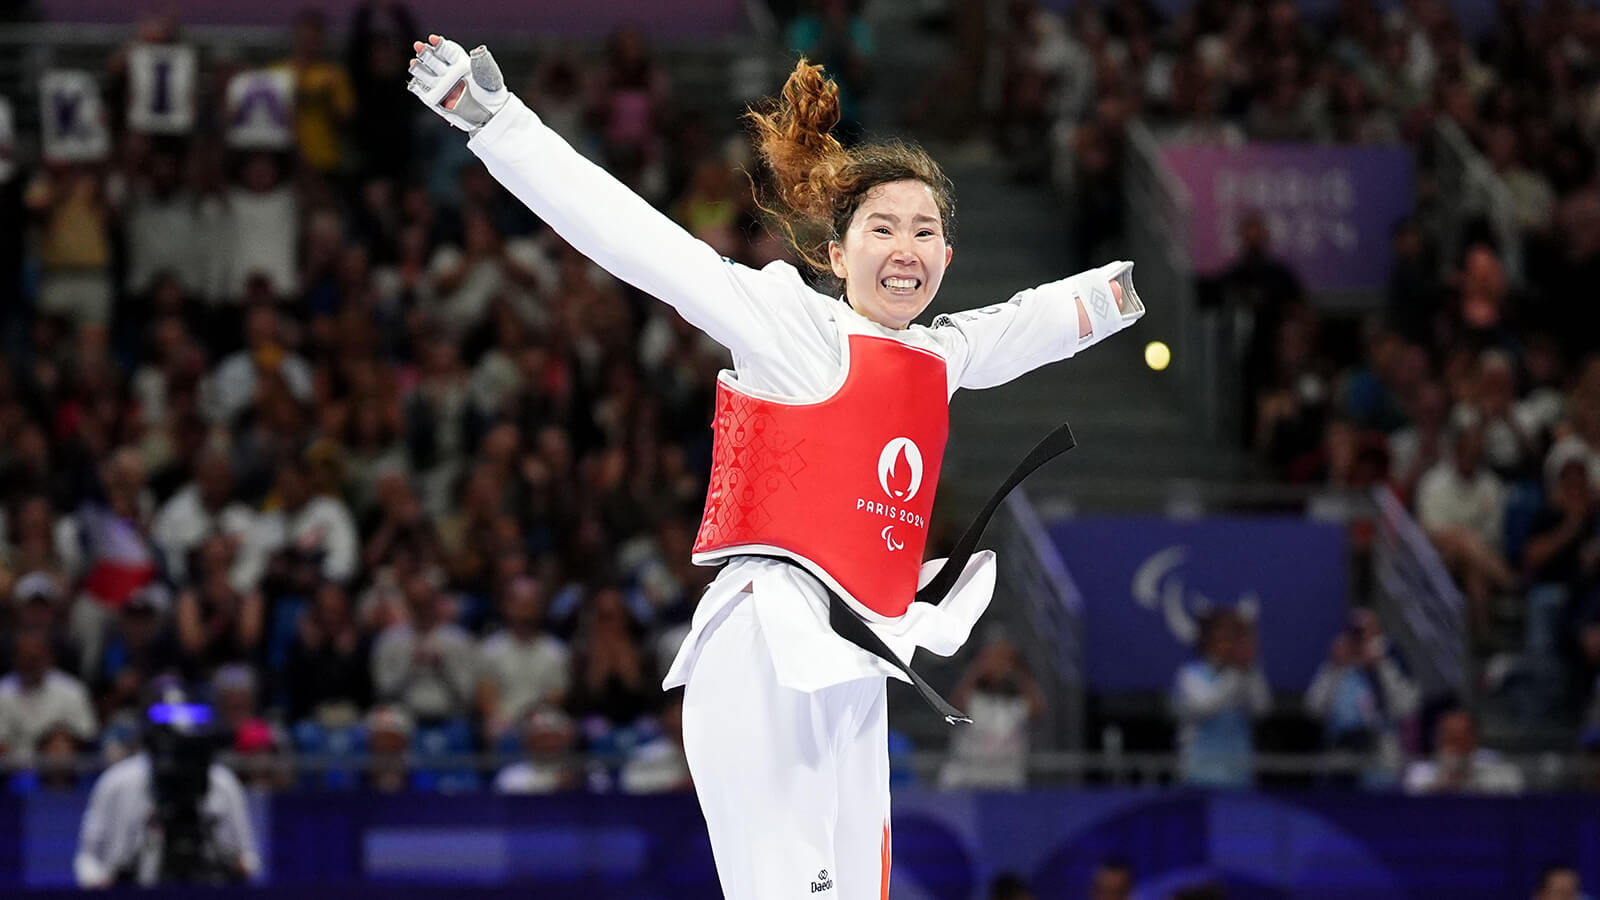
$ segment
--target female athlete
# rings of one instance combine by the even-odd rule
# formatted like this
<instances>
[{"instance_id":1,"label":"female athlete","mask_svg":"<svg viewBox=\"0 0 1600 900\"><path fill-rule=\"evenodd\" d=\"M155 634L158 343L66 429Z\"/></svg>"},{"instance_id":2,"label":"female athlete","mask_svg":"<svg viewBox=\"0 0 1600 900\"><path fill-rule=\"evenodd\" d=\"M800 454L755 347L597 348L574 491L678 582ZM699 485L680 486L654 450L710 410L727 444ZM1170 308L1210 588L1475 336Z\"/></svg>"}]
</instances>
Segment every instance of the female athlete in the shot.
<instances>
[{"instance_id":1,"label":"female athlete","mask_svg":"<svg viewBox=\"0 0 1600 900\"><path fill-rule=\"evenodd\" d=\"M836 87L801 60L771 110L749 114L762 159L775 179L769 202L802 262L843 282L842 298L815 292L787 262L755 270L723 258L570 147L508 90L491 54L434 36L417 44L410 89L443 118L470 134L468 145L495 177L573 247L620 279L661 300L732 352L734 368L719 378L711 484L693 560L723 567L698 603L691 632L665 678L665 688L684 685L683 740L725 896L738 900L811 897L857 900L887 898L890 858L886 676L913 680L907 664L918 646L948 656L963 644L993 594L994 556L986 550L971 557L940 602L912 602L918 588L943 561L921 562L946 437L948 400L956 389L992 387L1107 338L1144 314L1125 261L1020 292L1004 303L913 325L932 300L953 257L951 187L935 162L919 148L898 143L843 148L828 133L839 117ZM954 722L962 717L929 690L924 694Z\"/></svg>"}]
</instances>

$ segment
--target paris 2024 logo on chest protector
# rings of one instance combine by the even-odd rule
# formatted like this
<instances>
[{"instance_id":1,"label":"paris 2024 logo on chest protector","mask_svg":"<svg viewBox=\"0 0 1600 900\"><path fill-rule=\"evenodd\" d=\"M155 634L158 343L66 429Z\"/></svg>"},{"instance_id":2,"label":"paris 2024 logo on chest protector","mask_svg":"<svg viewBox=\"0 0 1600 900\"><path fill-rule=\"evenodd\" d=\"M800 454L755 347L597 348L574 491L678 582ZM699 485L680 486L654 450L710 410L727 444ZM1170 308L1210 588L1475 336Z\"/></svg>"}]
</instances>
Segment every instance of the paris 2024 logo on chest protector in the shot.
<instances>
[{"instance_id":1,"label":"paris 2024 logo on chest protector","mask_svg":"<svg viewBox=\"0 0 1600 900\"><path fill-rule=\"evenodd\" d=\"M923 473L923 462L920 450L913 441L905 437L896 437L888 442L880 453L877 469L879 482L885 493L893 500L907 502L913 499L920 489Z\"/></svg>"},{"instance_id":2,"label":"paris 2024 logo on chest protector","mask_svg":"<svg viewBox=\"0 0 1600 900\"><path fill-rule=\"evenodd\" d=\"M877 480L885 496L889 499L888 503L858 497L856 510L885 517L896 523L903 523L922 529L927 525L923 517L898 505L911 502L918 494L922 485L924 466L922 454L915 442L904 436L889 440L880 452L877 464ZM885 525L880 535L889 551L904 549L904 543L894 532L895 524Z\"/></svg>"}]
</instances>

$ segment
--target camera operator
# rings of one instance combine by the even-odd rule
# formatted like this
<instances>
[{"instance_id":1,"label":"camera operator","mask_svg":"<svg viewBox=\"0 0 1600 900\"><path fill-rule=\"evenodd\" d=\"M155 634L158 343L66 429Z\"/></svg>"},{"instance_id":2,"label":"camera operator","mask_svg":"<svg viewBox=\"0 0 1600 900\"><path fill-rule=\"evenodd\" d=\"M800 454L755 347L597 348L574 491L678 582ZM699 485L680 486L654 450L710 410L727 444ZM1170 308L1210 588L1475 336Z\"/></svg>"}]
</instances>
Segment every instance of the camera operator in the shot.
<instances>
[{"instance_id":1,"label":"camera operator","mask_svg":"<svg viewBox=\"0 0 1600 900\"><path fill-rule=\"evenodd\" d=\"M170 683L160 688L147 716L144 750L109 767L93 785L73 866L78 886L98 889L115 884L226 884L243 882L259 873L260 863L243 789L234 773L211 759L220 742L209 707L188 702L181 689Z\"/></svg>"}]
</instances>

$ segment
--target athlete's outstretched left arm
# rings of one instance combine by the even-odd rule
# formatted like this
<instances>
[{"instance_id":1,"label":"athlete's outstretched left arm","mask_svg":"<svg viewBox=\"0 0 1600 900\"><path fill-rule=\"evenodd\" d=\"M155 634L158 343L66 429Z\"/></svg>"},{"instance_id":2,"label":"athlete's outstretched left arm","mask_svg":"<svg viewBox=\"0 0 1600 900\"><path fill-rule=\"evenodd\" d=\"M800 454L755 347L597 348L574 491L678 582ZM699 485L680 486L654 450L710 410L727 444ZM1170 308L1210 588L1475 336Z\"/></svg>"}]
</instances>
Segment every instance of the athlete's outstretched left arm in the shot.
<instances>
[{"instance_id":1,"label":"athlete's outstretched left arm","mask_svg":"<svg viewBox=\"0 0 1600 900\"><path fill-rule=\"evenodd\" d=\"M412 61L410 89L434 112L471 135L468 145L495 178L576 250L621 280L673 306L688 321L739 356L769 350L775 335L789 334L805 321L801 304L786 302L799 295L781 276L732 264L601 168L579 154L506 88L503 76L486 47L467 52L456 43L431 34L428 44L417 42L418 56Z\"/></svg>"},{"instance_id":2,"label":"athlete's outstretched left arm","mask_svg":"<svg viewBox=\"0 0 1600 900\"><path fill-rule=\"evenodd\" d=\"M965 354L958 364L960 388L987 388L1001 384L1042 365L1069 357L1134 323L1146 310L1132 282L1133 262L1119 261L1017 293L1007 302L975 310L938 316L933 323L936 330L951 328L960 338L953 349Z\"/></svg>"}]
</instances>

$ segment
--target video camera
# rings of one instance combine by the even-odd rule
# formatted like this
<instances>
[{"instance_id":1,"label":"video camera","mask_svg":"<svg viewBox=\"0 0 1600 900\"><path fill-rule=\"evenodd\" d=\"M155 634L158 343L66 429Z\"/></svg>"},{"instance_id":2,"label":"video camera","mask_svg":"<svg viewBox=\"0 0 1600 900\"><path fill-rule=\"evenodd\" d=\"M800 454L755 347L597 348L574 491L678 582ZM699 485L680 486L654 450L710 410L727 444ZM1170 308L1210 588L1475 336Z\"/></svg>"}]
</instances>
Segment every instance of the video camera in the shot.
<instances>
[{"instance_id":1,"label":"video camera","mask_svg":"<svg viewBox=\"0 0 1600 900\"><path fill-rule=\"evenodd\" d=\"M156 884L232 884L244 881L242 873L222 856L213 837L217 824L204 808L210 788L210 769L221 739L213 724L213 712L208 706L168 700L149 707L145 744L150 760L151 777L150 790L155 823L162 834Z\"/></svg>"}]
</instances>

